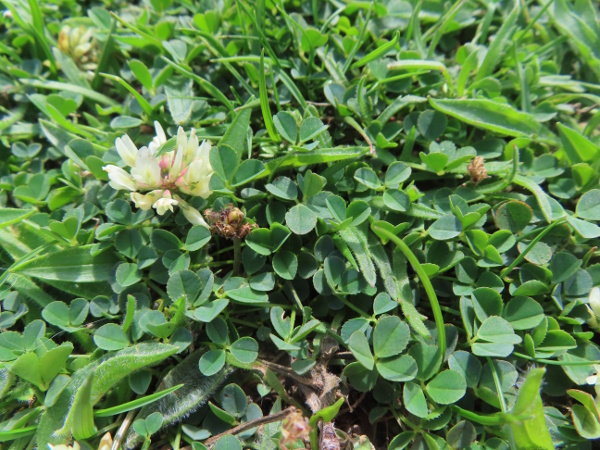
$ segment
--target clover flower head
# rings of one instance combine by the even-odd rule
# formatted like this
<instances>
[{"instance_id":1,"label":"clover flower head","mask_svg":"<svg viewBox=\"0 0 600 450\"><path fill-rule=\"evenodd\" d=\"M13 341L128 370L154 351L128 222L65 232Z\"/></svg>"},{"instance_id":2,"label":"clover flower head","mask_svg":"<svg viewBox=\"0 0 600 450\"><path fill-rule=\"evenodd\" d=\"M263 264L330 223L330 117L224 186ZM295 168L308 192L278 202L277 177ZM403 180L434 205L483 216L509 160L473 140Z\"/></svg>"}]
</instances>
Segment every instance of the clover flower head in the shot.
<instances>
[{"instance_id":1,"label":"clover flower head","mask_svg":"<svg viewBox=\"0 0 600 450\"><path fill-rule=\"evenodd\" d=\"M70 56L77 65L77 66L92 74L97 68L97 63L98 45L94 37L94 29L86 27L82 25L77 27L63 26L59 33L58 42L58 48L64 53Z\"/></svg>"},{"instance_id":2,"label":"clover flower head","mask_svg":"<svg viewBox=\"0 0 600 450\"><path fill-rule=\"evenodd\" d=\"M209 184L213 171L209 161L210 143L206 141L200 143L194 129L187 136L182 127L179 127L174 150L162 153L160 149L168 140L161 125L155 121L156 135L148 145L138 149L127 134L115 140L115 145L118 153L125 166L130 168L129 171L115 165L109 165L102 167L108 174L111 188L130 191L130 198L138 208L145 210L155 209L160 216L169 211L173 212L175 206L179 206L187 219L192 223L207 226L200 213L181 198L178 194L207 198L211 193Z\"/></svg>"}]
</instances>

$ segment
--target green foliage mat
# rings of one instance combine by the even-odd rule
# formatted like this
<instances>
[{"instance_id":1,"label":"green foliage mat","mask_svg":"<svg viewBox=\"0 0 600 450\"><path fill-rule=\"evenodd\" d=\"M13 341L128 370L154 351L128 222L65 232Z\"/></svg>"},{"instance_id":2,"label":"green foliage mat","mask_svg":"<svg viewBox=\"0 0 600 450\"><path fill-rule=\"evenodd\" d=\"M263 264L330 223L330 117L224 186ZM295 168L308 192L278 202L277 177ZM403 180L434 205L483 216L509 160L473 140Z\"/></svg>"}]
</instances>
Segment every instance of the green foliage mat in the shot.
<instances>
[{"instance_id":1,"label":"green foliage mat","mask_svg":"<svg viewBox=\"0 0 600 450\"><path fill-rule=\"evenodd\" d=\"M600 350L596 333L600 331L600 14L591 0L472 0L450 1L233 0L53 1L1 0L5 10L0 22L0 443L15 450L61 444L84 448L267 449L290 448L401 449L590 449L600 436Z\"/></svg>"}]
</instances>

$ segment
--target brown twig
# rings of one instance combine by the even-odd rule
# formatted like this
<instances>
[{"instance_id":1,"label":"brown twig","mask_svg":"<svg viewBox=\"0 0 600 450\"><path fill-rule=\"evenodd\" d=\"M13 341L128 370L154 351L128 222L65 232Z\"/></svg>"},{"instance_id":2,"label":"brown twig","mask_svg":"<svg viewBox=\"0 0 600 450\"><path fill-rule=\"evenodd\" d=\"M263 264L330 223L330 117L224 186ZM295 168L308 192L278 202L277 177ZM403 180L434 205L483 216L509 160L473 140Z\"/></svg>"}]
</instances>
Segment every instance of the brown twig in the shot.
<instances>
[{"instance_id":1,"label":"brown twig","mask_svg":"<svg viewBox=\"0 0 600 450\"><path fill-rule=\"evenodd\" d=\"M208 439L203 444L208 447L212 445L223 436L237 434L264 424L275 422L285 419L287 416L296 411L295 406L291 406L277 413L272 414L268 416L255 419L241 424L231 429L225 431Z\"/></svg>"}]
</instances>

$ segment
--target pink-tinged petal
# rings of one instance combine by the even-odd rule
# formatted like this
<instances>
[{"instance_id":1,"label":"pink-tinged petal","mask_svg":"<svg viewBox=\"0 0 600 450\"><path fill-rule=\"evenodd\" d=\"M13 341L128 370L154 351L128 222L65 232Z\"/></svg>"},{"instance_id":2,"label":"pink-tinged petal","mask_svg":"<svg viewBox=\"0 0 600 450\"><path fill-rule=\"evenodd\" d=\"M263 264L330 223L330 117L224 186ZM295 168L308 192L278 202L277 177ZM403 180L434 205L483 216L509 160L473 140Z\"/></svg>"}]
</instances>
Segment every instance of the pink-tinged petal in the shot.
<instances>
[{"instance_id":1,"label":"pink-tinged petal","mask_svg":"<svg viewBox=\"0 0 600 450\"><path fill-rule=\"evenodd\" d=\"M136 183L130 174L121 168L113 165L108 165L103 167L103 170L108 173L109 179L109 184L113 189L118 190L126 190L133 191L137 190L137 185Z\"/></svg>"},{"instance_id":2,"label":"pink-tinged petal","mask_svg":"<svg viewBox=\"0 0 600 450\"><path fill-rule=\"evenodd\" d=\"M177 206L178 202L177 200L167 197L162 197L156 201L153 205L159 215L163 215L168 211L166 210L173 212L173 206Z\"/></svg>"},{"instance_id":3,"label":"pink-tinged petal","mask_svg":"<svg viewBox=\"0 0 600 450\"><path fill-rule=\"evenodd\" d=\"M116 149L120 156L127 166L133 167L135 165L135 161L138 150L133 142L126 133L121 138L117 138L115 142Z\"/></svg>"}]
</instances>

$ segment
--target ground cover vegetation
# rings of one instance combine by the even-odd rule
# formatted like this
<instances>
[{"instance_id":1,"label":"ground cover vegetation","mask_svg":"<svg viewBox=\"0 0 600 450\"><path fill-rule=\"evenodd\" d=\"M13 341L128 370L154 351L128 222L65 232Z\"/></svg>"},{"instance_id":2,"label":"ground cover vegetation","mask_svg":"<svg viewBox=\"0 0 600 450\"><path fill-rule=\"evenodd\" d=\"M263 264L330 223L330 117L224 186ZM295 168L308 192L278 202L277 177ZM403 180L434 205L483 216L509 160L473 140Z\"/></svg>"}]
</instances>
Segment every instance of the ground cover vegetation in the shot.
<instances>
[{"instance_id":1,"label":"ground cover vegetation","mask_svg":"<svg viewBox=\"0 0 600 450\"><path fill-rule=\"evenodd\" d=\"M462 1L216 0L72 1L2 0L5 12L0 20L0 446L8 449L57 448L292 449L430 449L589 448L600 435L598 391L600 312L600 185L600 21L592 0Z\"/></svg>"}]
</instances>

